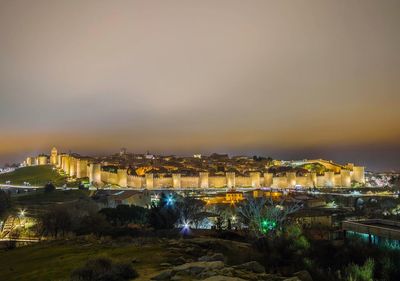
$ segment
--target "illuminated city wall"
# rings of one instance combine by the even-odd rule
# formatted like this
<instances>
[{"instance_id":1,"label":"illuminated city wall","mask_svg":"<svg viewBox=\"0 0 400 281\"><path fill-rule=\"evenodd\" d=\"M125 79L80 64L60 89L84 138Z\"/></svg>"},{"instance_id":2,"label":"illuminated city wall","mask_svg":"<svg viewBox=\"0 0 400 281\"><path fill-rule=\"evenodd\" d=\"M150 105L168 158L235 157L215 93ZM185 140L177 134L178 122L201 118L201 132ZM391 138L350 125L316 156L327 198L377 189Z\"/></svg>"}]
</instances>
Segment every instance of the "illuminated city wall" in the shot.
<instances>
[{"instance_id":1,"label":"illuminated city wall","mask_svg":"<svg viewBox=\"0 0 400 281\"><path fill-rule=\"evenodd\" d=\"M25 163L26 166L30 166L34 165L34 158L32 157L27 157Z\"/></svg>"},{"instance_id":2,"label":"illuminated city wall","mask_svg":"<svg viewBox=\"0 0 400 281\"><path fill-rule=\"evenodd\" d=\"M325 177L325 181L323 185L327 187L334 187L335 185L335 176L334 172L332 172L328 171L330 172L325 172L324 177Z\"/></svg>"},{"instance_id":3,"label":"illuminated city wall","mask_svg":"<svg viewBox=\"0 0 400 281\"><path fill-rule=\"evenodd\" d=\"M227 188L234 188L236 186L235 177L235 173L233 172L227 172L226 175L226 184Z\"/></svg>"},{"instance_id":4,"label":"illuminated city wall","mask_svg":"<svg viewBox=\"0 0 400 281\"><path fill-rule=\"evenodd\" d=\"M55 148L52 152L53 158L50 159L54 165L58 166L68 175L79 178L89 177L90 182L97 184L108 184L117 185L122 187L143 188L153 189L168 188L226 188L249 187L257 188L262 187L285 188L293 188L297 186L308 187L351 187L352 182L365 183L365 168L352 164L348 164L339 170L332 163L324 160L317 160L324 164L326 162L329 167L336 168L326 172L322 175L317 175L314 171L304 175L298 175L294 172L287 172L286 175L275 176L271 173L250 172L249 176L236 175L234 172L226 172L224 176L210 176L208 172L200 172L198 176L183 176L178 173L172 174L172 176L164 177L149 173L144 176L133 176L127 174L127 169L117 169L117 172L101 171L102 164L98 163L91 163L86 159L81 159L69 155L61 154L56 154ZM35 158L27 157L24 163L28 166L33 165L43 165L48 163L48 157L44 156L39 156Z\"/></svg>"},{"instance_id":5,"label":"illuminated city wall","mask_svg":"<svg viewBox=\"0 0 400 281\"><path fill-rule=\"evenodd\" d=\"M129 175L128 174L127 181L127 185L128 187L137 188L143 188L144 184L144 177Z\"/></svg>"},{"instance_id":6,"label":"illuminated city wall","mask_svg":"<svg viewBox=\"0 0 400 281\"><path fill-rule=\"evenodd\" d=\"M173 174L172 177L173 184L172 185L173 188L181 188L181 175L179 174Z\"/></svg>"},{"instance_id":7,"label":"illuminated city wall","mask_svg":"<svg viewBox=\"0 0 400 281\"><path fill-rule=\"evenodd\" d=\"M297 176L296 179L296 185L311 187L313 186L312 182L309 176L308 175L306 176Z\"/></svg>"},{"instance_id":8,"label":"illuminated city wall","mask_svg":"<svg viewBox=\"0 0 400 281\"><path fill-rule=\"evenodd\" d=\"M323 174L323 176L317 176L316 179L316 184L317 182L316 186L321 187L319 186L324 186L325 184L326 178Z\"/></svg>"},{"instance_id":9,"label":"illuminated city wall","mask_svg":"<svg viewBox=\"0 0 400 281\"><path fill-rule=\"evenodd\" d=\"M76 166L76 177L79 178L83 178L88 176L87 167L88 169L88 161L84 159L77 159Z\"/></svg>"},{"instance_id":10,"label":"illuminated city wall","mask_svg":"<svg viewBox=\"0 0 400 281\"><path fill-rule=\"evenodd\" d=\"M296 179L297 181L296 173L294 172L288 172L287 174L286 172L287 184L289 188L292 188L296 186Z\"/></svg>"},{"instance_id":11,"label":"illuminated city wall","mask_svg":"<svg viewBox=\"0 0 400 281\"><path fill-rule=\"evenodd\" d=\"M99 184L102 182L101 179L101 164L97 163L91 163L89 167L89 181L94 184Z\"/></svg>"},{"instance_id":12,"label":"illuminated city wall","mask_svg":"<svg viewBox=\"0 0 400 281\"><path fill-rule=\"evenodd\" d=\"M287 177L273 177L272 187L277 188L284 188L288 187L288 182Z\"/></svg>"},{"instance_id":13,"label":"illuminated city wall","mask_svg":"<svg viewBox=\"0 0 400 281\"><path fill-rule=\"evenodd\" d=\"M165 187L165 188L169 188L173 187L173 181L172 177L158 177L154 176L153 187L157 189Z\"/></svg>"},{"instance_id":14,"label":"illuminated city wall","mask_svg":"<svg viewBox=\"0 0 400 281\"><path fill-rule=\"evenodd\" d=\"M184 188L198 188L199 186L199 177L181 177L181 187Z\"/></svg>"},{"instance_id":15,"label":"illuminated city wall","mask_svg":"<svg viewBox=\"0 0 400 281\"><path fill-rule=\"evenodd\" d=\"M243 176L239 176L237 177L236 178L236 186L240 186L249 187L251 186L251 179L252 178Z\"/></svg>"},{"instance_id":16,"label":"illuminated city wall","mask_svg":"<svg viewBox=\"0 0 400 281\"><path fill-rule=\"evenodd\" d=\"M349 170L346 170L342 169L341 172L340 176L341 176L340 182L341 180L341 185L344 187L351 187L351 174Z\"/></svg>"},{"instance_id":17,"label":"illuminated city wall","mask_svg":"<svg viewBox=\"0 0 400 281\"><path fill-rule=\"evenodd\" d=\"M209 173L207 172L200 172L199 175L199 187L202 188L209 188Z\"/></svg>"},{"instance_id":18,"label":"illuminated city wall","mask_svg":"<svg viewBox=\"0 0 400 281\"><path fill-rule=\"evenodd\" d=\"M46 165L48 164L48 160L47 156L38 156L37 159L37 165Z\"/></svg>"},{"instance_id":19,"label":"illuminated city wall","mask_svg":"<svg viewBox=\"0 0 400 281\"><path fill-rule=\"evenodd\" d=\"M250 175L251 183L251 187L256 188L262 187L261 186L260 173L258 172L251 172Z\"/></svg>"},{"instance_id":20,"label":"illuminated city wall","mask_svg":"<svg viewBox=\"0 0 400 281\"><path fill-rule=\"evenodd\" d=\"M118 169L117 172L117 185L121 186L122 187L127 187L127 169Z\"/></svg>"},{"instance_id":21,"label":"illuminated city wall","mask_svg":"<svg viewBox=\"0 0 400 281\"><path fill-rule=\"evenodd\" d=\"M100 164L90 164L88 169L87 160L69 159L70 165L66 166L70 168L70 176L74 174L73 170L75 165L71 165L71 163L77 162L77 177L88 174L91 182L117 185L123 187L158 189L163 188L224 188L251 187L256 188L260 187L287 188L293 188L297 186L308 187L351 187L351 172L347 170L342 170L340 174L336 174L333 172L326 172L323 176L318 176L314 173L310 173L304 176L298 176L294 173L289 172L284 176L279 176L275 177L267 173L262 178L260 173L256 172L248 176L238 176L237 178L233 172L227 173L225 177L221 176L209 176L207 172L200 175L188 177L177 173L169 177L158 177L157 175L147 174L143 177L128 175L126 169L118 169L117 173L105 171L100 171Z\"/></svg>"},{"instance_id":22,"label":"illuminated city wall","mask_svg":"<svg viewBox=\"0 0 400 281\"><path fill-rule=\"evenodd\" d=\"M154 187L154 178L153 174L150 173L145 175L145 185L144 187L148 189L153 189Z\"/></svg>"},{"instance_id":23,"label":"illuminated city wall","mask_svg":"<svg viewBox=\"0 0 400 281\"><path fill-rule=\"evenodd\" d=\"M58 153L56 148L54 148L51 150L50 163L52 165L57 165L58 159Z\"/></svg>"},{"instance_id":24,"label":"illuminated city wall","mask_svg":"<svg viewBox=\"0 0 400 281\"><path fill-rule=\"evenodd\" d=\"M354 166L351 176L351 179L356 182L365 184L365 168L363 167L358 166Z\"/></svg>"},{"instance_id":25,"label":"illuminated city wall","mask_svg":"<svg viewBox=\"0 0 400 281\"><path fill-rule=\"evenodd\" d=\"M73 157L70 157L69 166L70 164L69 172L69 174L71 177L75 177L76 175L76 169L77 163L76 165L77 159Z\"/></svg>"},{"instance_id":26,"label":"illuminated city wall","mask_svg":"<svg viewBox=\"0 0 400 281\"><path fill-rule=\"evenodd\" d=\"M211 188L226 187L227 184L226 177L220 176L216 177L209 177L209 187Z\"/></svg>"},{"instance_id":27,"label":"illuminated city wall","mask_svg":"<svg viewBox=\"0 0 400 281\"><path fill-rule=\"evenodd\" d=\"M273 185L273 174L271 173L264 173L264 186L268 186L269 187Z\"/></svg>"}]
</instances>

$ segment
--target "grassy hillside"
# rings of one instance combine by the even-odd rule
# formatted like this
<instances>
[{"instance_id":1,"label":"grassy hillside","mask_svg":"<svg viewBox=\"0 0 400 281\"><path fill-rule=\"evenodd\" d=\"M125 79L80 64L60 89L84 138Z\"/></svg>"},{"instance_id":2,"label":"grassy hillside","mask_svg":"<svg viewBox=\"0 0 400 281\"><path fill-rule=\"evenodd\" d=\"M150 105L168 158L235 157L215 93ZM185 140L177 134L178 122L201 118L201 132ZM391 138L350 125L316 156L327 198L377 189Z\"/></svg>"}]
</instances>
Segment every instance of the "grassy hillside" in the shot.
<instances>
[{"instance_id":1,"label":"grassy hillside","mask_svg":"<svg viewBox=\"0 0 400 281\"><path fill-rule=\"evenodd\" d=\"M66 183L66 177L60 175L52 169L52 166L48 165L43 166L37 166L25 167L17 169L13 172L0 175L0 183L4 183L7 181L11 181L11 184L15 184L17 185L25 183L23 182L28 182L34 186L44 186L47 182L52 181L56 186L60 186Z\"/></svg>"},{"instance_id":2,"label":"grassy hillside","mask_svg":"<svg viewBox=\"0 0 400 281\"><path fill-rule=\"evenodd\" d=\"M53 204L67 203L70 202L75 201L78 199L87 198L89 195L89 191L83 190L56 190L50 193L44 193L43 190L37 190L39 191L29 193L25 193L12 197L12 209L15 211L21 209L25 209L31 214L36 214L44 210L49 206Z\"/></svg>"},{"instance_id":3,"label":"grassy hillside","mask_svg":"<svg viewBox=\"0 0 400 281\"><path fill-rule=\"evenodd\" d=\"M144 245L140 243L122 243L118 245L114 242L100 244L95 242L93 243L82 241L71 240L69 241L59 241L45 242L15 249L11 251L0 251L0 264L1 280L40 280L42 281L67 280L72 270L83 265L87 259L99 256L105 256L119 261L130 262L135 258L140 262L132 264L141 276L137 280L149 280L151 275L160 270L160 263L167 261L167 249L159 243L149 243Z\"/></svg>"}]
</instances>

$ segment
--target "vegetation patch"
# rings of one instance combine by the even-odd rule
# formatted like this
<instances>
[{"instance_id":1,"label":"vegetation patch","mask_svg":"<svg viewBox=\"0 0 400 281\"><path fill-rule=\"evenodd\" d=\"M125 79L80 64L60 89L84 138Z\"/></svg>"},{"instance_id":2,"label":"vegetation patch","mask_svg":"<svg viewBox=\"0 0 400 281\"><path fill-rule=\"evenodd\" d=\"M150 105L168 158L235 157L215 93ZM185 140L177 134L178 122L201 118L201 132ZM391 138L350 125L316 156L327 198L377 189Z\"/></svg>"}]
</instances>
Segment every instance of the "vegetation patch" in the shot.
<instances>
[{"instance_id":1,"label":"vegetation patch","mask_svg":"<svg viewBox=\"0 0 400 281\"><path fill-rule=\"evenodd\" d=\"M47 165L41 166L35 166L19 168L12 172L3 174L0 175L0 183L5 183L9 181L13 184L18 185L22 185L27 182L33 186L43 186L49 182L49 181L53 182L57 186L61 186L66 184L66 177L61 175L55 170L53 170L53 166Z\"/></svg>"}]
</instances>

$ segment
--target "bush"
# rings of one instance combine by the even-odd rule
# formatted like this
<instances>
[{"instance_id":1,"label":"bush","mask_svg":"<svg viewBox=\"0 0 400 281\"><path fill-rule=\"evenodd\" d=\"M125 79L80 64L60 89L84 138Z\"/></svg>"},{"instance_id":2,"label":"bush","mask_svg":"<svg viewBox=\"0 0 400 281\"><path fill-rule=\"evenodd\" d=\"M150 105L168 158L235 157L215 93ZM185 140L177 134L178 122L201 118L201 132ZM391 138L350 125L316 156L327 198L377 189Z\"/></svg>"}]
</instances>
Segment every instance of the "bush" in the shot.
<instances>
[{"instance_id":1,"label":"bush","mask_svg":"<svg viewBox=\"0 0 400 281\"><path fill-rule=\"evenodd\" d=\"M77 235L93 234L97 236L99 236L102 234L107 232L110 227L110 226L104 215L103 215L99 213L89 213L89 214L82 217L76 230L75 231Z\"/></svg>"},{"instance_id":2,"label":"bush","mask_svg":"<svg viewBox=\"0 0 400 281\"><path fill-rule=\"evenodd\" d=\"M81 267L74 270L71 275L71 281L122 281L134 279L138 277L138 273L133 269L131 264L127 263L114 263L111 259L105 258L96 258L87 261L84 266Z\"/></svg>"},{"instance_id":3,"label":"bush","mask_svg":"<svg viewBox=\"0 0 400 281\"><path fill-rule=\"evenodd\" d=\"M2 190L0 190L0 217L4 213L9 209L11 205L11 201L10 196L9 194Z\"/></svg>"},{"instance_id":4,"label":"bush","mask_svg":"<svg viewBox=\"0 0 400 281\"><path fill-rule=\"evenodd\" d=\"M46 184L44 188L44 192L47 193L55 191L56 188L55 187L53 183L51 182L50 182Z\"/></svg>"},{"instance_id":5,"label":"bush","mask_svg":"<svg viewBox=\"0 0 400 281\"><path fill-rule=\"evenodd\" d=\"M104 215L108 222L115 226L121 225L125 225L131 223L143 225L147 223L148 217L148 213L149 211L145 208L138 206L130 205L132 206L126 205L119 205L115 208L104 208L99 212Z\"/></svg>"},{"instance_id":6,"label":"bush","mask_svg":"<svg viewBox=\"0 0 400 281\"><path fill-rule=\"evenodd\" d=\"M149 216L149 222L151 226L155 229L173 229L175 225L179 218L179 212L176 208L172 207L164 206L165 207L159 206L153 206L150 211Z\"/></svg>"},{"instance_id":7,"label":"bush","mask_svg":"<svg viewBox=\"0 0 400 281\"><path fill-rule=\"evenodd\" d=\"M68 211L67 206L61 205L54 205L49 208L48 211L42 214L39 219L41 226L42 234L50 235L56 238L60 236L63 236L72 230L72 220L71 215Z\"/></svg>"},{"instance_id":8,"label":"bush","mask_svg":"<svg viewBox=\"0 0 400 281\"><path fill-rule=\"evenodd\" d=\"M364 264L364 265L361 266L354 264L349 265L346 269L347 277L346 281L373 281L374 273L374 261L371 259L367 259Z\"/></svg>"}]
</instances>

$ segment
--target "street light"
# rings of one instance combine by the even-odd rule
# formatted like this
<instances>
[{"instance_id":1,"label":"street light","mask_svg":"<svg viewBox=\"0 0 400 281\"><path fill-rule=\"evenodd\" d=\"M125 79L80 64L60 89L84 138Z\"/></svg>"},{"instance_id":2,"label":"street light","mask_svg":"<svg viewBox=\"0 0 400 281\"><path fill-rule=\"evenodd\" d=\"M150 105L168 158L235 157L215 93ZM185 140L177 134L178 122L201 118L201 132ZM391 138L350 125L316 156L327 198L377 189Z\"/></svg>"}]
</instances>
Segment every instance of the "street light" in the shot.
<instances>
[{"instance_id":1,"label":"street light","mask_svg":"<svg viewBox=\"0 0 400 281\"><path fill-rule=\"evenodd\" d=\"M26 210L25 209L21 209L19 212L19 216L23 218L25 216L26 212Z\"/></svg>"}]
</instances>

